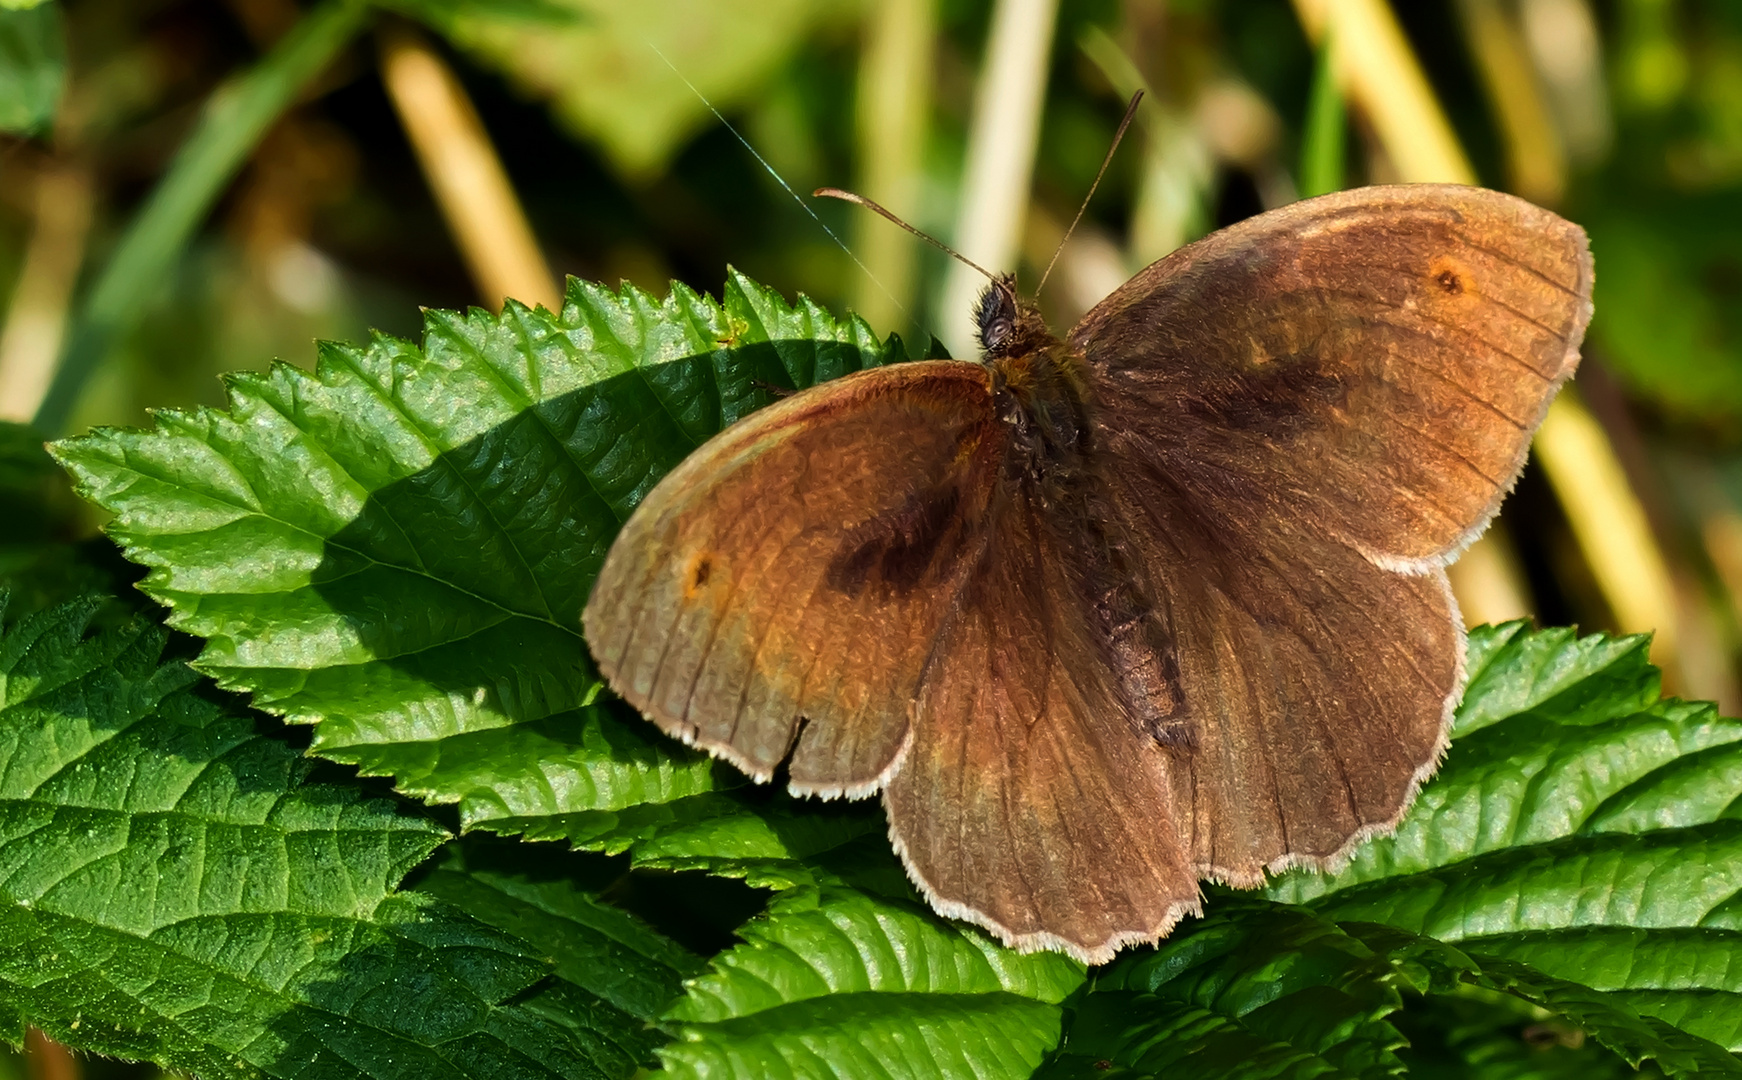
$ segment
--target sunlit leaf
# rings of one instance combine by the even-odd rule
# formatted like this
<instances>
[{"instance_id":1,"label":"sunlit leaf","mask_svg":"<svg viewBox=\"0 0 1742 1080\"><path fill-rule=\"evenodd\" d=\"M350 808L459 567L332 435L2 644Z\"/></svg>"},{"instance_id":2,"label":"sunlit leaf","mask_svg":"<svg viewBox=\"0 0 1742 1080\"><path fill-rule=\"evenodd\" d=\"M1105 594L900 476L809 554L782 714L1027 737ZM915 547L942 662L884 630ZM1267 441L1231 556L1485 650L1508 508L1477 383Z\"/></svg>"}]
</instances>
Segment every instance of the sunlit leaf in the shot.
<instances>
[{"instance_id":1,"label":"sunlit leaf","mask_svg":"<svg viewBox=\"0 0 1742 1080\"><path fill-rule=\"evenodd\" d=\"M709 973L690 982L686 996L668 1015L679 1037L660 1051L667 1070L679 1077L812 1078L1027 1077L1058 1040L1062 1001L1083 981L1082 965L1052 952L1020 955L999 946L980 932L941 921L914 898L895 899L831 883L786 891L740 932L745 942L716 959Z\"/></svg>"},{"instance_id":2,"label":"sunlit leaf","mask_svg":"<svg viewBox=\"0 0 1742 1080\"><path fill-rule=\"evenodd\" d=\"M59 5L51 2L27 3L0 3L0 131L21 134L35 134L52 120L63 89L66 67L66 48Z\"/></svg>"}]
</instances>

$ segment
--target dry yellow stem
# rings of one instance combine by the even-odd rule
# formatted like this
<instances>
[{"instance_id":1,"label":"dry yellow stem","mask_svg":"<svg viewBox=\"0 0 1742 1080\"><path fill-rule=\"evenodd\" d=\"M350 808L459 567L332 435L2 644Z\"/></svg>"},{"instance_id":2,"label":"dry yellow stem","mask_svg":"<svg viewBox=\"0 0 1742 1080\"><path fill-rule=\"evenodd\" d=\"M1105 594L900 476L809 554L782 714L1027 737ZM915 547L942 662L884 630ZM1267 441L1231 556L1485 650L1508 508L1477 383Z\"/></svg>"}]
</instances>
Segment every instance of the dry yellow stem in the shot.
<instances>
[{"instance_id":1,"label":"dry yellow stem","mask_svg":"<svg viewBox=\"0 0 1742 1080\"><path fill-rule=\"evenodd\" d=\"M1382 0L1295 0L1295 7L1305 29L1316 43L1329 29L1335 38L1338 81L1345 98L1355 103L1367 117L1403 182L1432 182L1475 183L1474 172L1389 6Z\"/></svg>"},{"instance_id":2,"label":"dry yellow stem","mask_svg":"<svg viewBox=\"0 0 1742 1080\"><path fill-rule=\"evenodd\" d=\"M1534 450L1563 507L1575 537L1621 629L1628 632L1656 631L1651 656L1666 666L1676 657L1677 628L1675 587L1644 510L1631 489L1622 466L1600 424L1574 395L1563 392L1554 402L1536 438Z\"/></svg>"},{"instance_id":3,"label":"dry yellow stem","mask_svg":"<svg viewBox=\"0 0 1742 1080\"><path fill-rule=\"evenodd\" d=\"M380 39L380 64L385 85L433 193L479 291L489 307L498 308L505 297L557 309L562 297L505 171L465 91L447 64L421 37L407 27L385 28Z\"/></svg>"},{"instance_id":4,"label":"dry yellow stem","mask_svg":"<svg viewBox=\"0 0 1742 1080\"><path fill-rule=\"evenodd\" d=\"M906 216L916 215L923 183L922 164L931 100L936 31L935 0L886 0L867 7L866 40L859 80L857 131L860 168L859 192ZM873 215L855 215L855 245L868 273L859 277L855 308L874 326L884 331L908 319L903 309L913 298L919 253L916 240Z\"/></svg>"},{"instance_id":5,"label":"dry yellow stem","mask_svg":"<svg viewBox=\"0 0 1742 1080\"><path fill-rule=\"evenodd\" d=\"M8 309L4 331L0 335L0 419L27 423L35 414L53 378L65 331L72 297L84 255L92 215L93 195L90 173L83 165L64 163L45 166L35 178L34 221L21 272Z\"/></svg>"},{"instance_id":6,"label":"dry yellow stem","mask_svg":"<svg viewBox=\"0 0 1742 1080\"><path fill-rule=\"evenodd\" d=\"M1481 80L1505 142L1509 188L1527 200L1553 206L1563 197L1567 180L1567 165L1561 137L1543 94L1521 30L1514 15L1497 0L1460 0L1458 8Z\"/></svg>"},{"instance_id":7,"label":"dry yellow stem","mask_svg":"<svg viewBox=\"0 0 1742 1080\"><path fill-rule=\"evenodd\" d=\"M1742 514L1726 508L1711 514L1704 519L1701 530L1706 551L1729 596L1732 610L1738 622L1742 622Z\"/></svg>"}]
</instances>

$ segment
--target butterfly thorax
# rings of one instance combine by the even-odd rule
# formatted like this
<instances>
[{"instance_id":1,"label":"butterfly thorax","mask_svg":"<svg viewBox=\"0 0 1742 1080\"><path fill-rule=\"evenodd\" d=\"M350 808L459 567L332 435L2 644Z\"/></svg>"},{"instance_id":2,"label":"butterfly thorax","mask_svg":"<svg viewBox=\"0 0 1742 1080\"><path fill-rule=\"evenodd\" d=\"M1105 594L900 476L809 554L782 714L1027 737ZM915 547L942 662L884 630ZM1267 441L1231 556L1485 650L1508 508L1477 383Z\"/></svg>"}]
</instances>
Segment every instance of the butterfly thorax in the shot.
<instances>
[{"instance_id":1,"label":"butterfly thorax","mask_svg":"<svg viewBox=\"0 0 1742 1080\"><path fill-rule=\"evenodd\" d=\"M1091 427L1091 402L1082 357L1051 333L1035 305L1016 299L1012 280L1005 276L990 286L982 297L977 314L985 363L991 368L998 412L1013 434L1013 468L1038 483L1050 502L1071 497L1067 489L1079 487L1085 477Z\"/></svg>"}]
</instances>

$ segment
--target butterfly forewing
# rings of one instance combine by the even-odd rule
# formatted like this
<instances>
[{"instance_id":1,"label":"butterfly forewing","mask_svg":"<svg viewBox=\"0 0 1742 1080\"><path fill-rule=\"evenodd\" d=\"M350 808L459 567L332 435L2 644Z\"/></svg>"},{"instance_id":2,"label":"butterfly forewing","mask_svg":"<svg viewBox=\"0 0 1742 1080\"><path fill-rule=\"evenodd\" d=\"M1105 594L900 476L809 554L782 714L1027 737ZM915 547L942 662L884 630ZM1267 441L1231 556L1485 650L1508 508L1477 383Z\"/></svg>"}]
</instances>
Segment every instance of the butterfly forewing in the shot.
<instances>
[{"instance_id":1,"label":"butterfly forewing","mask_svg":"<svg viewBox=\"0 0 1742 1080\"><path fill-rule=\"evenodd\" d=\"M1174 756L1174 814L1199 872L1239 884L1256 885L1265 869L1334 862L1355 838L1392 827L1440 756L1462 673L1462 627L1440 566L1485 525L1521 469L1531 436L1559 385L1572 373L1590 310L1591 262L1581 229L1505 194L1452 186L1362 189L1294 205L1224 230L1151 266L1089 313L1069 339L1085 356L1100 405L1096 424L1110 485L1151 590L1164 598L1196 740Z\"/></svg>"},{"instance_id":2,"label":"butterfly forewing","mask_svg":"<svg viewBox=\"0 0 1742 1080\"><path fill-rule=\"evenodd\" d=\"M626 523L606 561L584 614L588 639L611 686L668 732L725 757L763 781L790 752L791 784L800 792L862 795L874 790L907 742L911 702L947 610L985 542L984 523L1004 449L1003 427L993 414L987 372L973 363L929 362L880 367L795 395L748 418L712 440L660 483Z\"/></svg>"},{"instance_id":3,"label":"butterfly forewing","mask_svg":"<svg viewBox=\"0 0 1742 1080\"><path fill-rule=\"evenodd\" d=\"M1232 226L1147 268L1090 312L1069 336L1098 380L1104 426L1125 435L1124 452L1155 464L1192 498L1194 512L1213 521L1276 515L1344 541L1383 564L1418 569L1445 561L1490 518L1522 466L1532 433L1559 385L1573 372L1590 310L1591 262L1583 230L1512 196L1468 187L1421 185L1360 189L1299 203Z\"/></svg>"}]
</instances>

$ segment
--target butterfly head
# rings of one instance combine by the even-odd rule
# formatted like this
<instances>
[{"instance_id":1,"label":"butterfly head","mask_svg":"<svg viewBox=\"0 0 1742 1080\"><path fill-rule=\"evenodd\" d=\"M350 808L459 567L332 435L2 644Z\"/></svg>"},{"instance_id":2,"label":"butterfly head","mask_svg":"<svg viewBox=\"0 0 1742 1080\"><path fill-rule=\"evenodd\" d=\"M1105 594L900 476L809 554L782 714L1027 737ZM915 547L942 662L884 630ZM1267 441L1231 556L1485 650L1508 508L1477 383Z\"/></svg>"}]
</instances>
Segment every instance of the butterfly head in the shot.
<instances>
[{"instance_id":1,"label":"butterfly head","mask_svg":"<svg viewBox=\"0 0 1742 1080\"><path fill-rule=\"evenodd\" d=\"M1051 336L1036 306L1017 298L1014 276L1006 274L996 277L982 293L977 304L975 315L979 340L987 359L1010 356L1031 350L1050 340Z\"/></svg>"}]
</instances>

